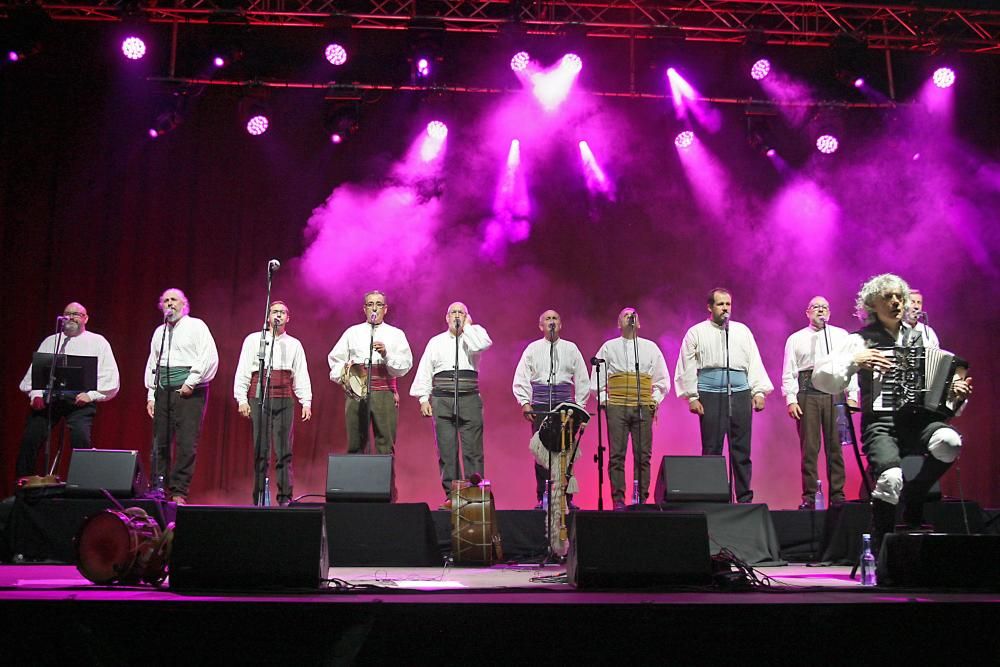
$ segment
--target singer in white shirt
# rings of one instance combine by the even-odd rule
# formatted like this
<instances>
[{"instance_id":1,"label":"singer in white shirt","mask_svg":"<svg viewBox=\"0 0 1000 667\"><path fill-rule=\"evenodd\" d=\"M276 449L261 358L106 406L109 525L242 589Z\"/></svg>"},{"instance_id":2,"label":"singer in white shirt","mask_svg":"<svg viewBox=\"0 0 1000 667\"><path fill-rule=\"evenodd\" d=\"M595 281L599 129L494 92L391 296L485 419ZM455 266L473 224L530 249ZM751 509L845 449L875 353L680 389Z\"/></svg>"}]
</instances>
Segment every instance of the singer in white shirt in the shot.
<instances>
[{"instance_id":1,"label":"singer in white shirt","mask_svg":"<svg viewBox=\"0 0 1000 667\"><path fill-rule=\"evenodd\" d=\"M558 312L546 309L539 318L538 326L544 337L529 344L524 350L515 370L512 387L514 396L522 410L522 416L532 424L532 433L537 432L544 418L535 413L552 411L559 403L570 401L584 408L591 389L586 364L577 346L561 337L562 321ZM541 504L549 474L548 468L535 462L535 469L537 509L541 509ZM568 501L573 509L571 497Z\"/></svg>"},{"instance_id":2,"label":"singer in white shirt","mask_svg":"<svg viewBox=\"0 0 1000 667\"><path fill-rule=\"evenodd\" d=\"M627 307L619 311L618 324L621 335L604 343L595 356L606 362L606 384L598 386L598 365L593 368L592 387L607 416L609 447L608 473L614 510L625 510L625 462L630 437L632 442L634 479L632 496L640 505L647 499L650 483L650 462L652 451L652 425L659 405L669 390L670 384L668 368L661 350L655 342L637 335L642 323L635 308Z\"/></svg>"},{"instance_id":3,"label":"singer in white shirt","mask_svg":"<svg viewBox=\"0 0 1000 667\"><path fill-rule=\"evenodd\" d=\"M737 503L752 503L751 478L752 474L751 453L752 411L764 410L766 395L774 390L766 372L754 336L747 326L730 320L732 304L731 292L724 288L715 288L709 294L707 301L708 319L690 328L683 339L675 373L675 387L678 397L688 400L689 411L699 416L703 455L722 455L724 439L729 441L730 464ZM729 409L727 395L732 391L732 421L728 421Z\"/></svg>"},{"instance_id":4,"label":"singer in white shirt","mask_svg":"<svg viewBox=\"0 0 1000 667\"><path fill-rule=\"evenodd\" d=\"M348 328L334 346L328 356L331 381L340 384L345 391L345 419L347 438L347 454L368 453L368 441L374 435L375 453L386 455L394 453L397 431L399 398L397 380L411 370L413 363L412 352L404 332L384 321L389 309L388 299L383 292L375 290L364 294L363 311L366 321ZM366 367L371 360L371 392L365 400L350 389L350 376L353 371Z\"/></svg>"},{"instance_id":5,"label":"singer in white shirt","mask_svg":"<svg viewBox=\"0 0 1000 667\"><path fill-rule=\"evenodd\" d=\"M818 474L817 465L821 437L825 448L828 484L827 496L832 504L841 504L844 500L845 467L842 452L842 435L838 431L837 420L838 414L849 417L843 402L843 393L833 396L814 387L811 380L813 369L828 358L847 339L848 331L828 323L830 311L829 301L823 296L815 296L810 302L805 312L809 325L790 335L785 343L782 379L782 392L785 397L789 416L795 421L800 443L802 494L799 509L815 509ZM857 386L855 381L849 389L847 400L857 406Z\"/></svg>"},{"instance_id":6,"label":"singer in white shirt","mask_svg":"<svg viewBox=\"0 0 1000 667\"><path fill-rule=\"evenodd\" d=\"M255 458L253 502L263 505L265 484L273 446L278 491L277 498L279 506L288 506L293 494L292 442L295 398L301 403L301 418L303 422L311 419L312 390L305 353L300 341L286 332L291 318L287 304L283 301L273 301L269 307L267 331L264 335L264 382L260 373L261 332L257 331L247 335L243 343L234 382L234 395L240 415L252 420ZM262 433L260 418L263 413L267 434ZM266 401L261 406L261 389L263 384Z\"/></svg>"},{"instance_id":7,"label":"singer in white shirt","mask_svg":"<svg viewBox=\"0 0 1000 667\"><path fill-rule=\"evenodd\" d=\"M210 385L218 370L219 360L215 341L205 322L189 315L191 303L181 289L169 288L161 296L158 304L165 321L155 329L150 344L150 352L145 371L145 384L147 388L147 412L153 420L154 438L154 486L165 484L173 501L182 504L186 502L195 467L197 447ZM172 462L170 457L172 440L176 445Z\"/></svg>"},{"instance_id":8,"label":"singer in white shirt","mask_svg":"<svg viewBox=\"0 0 1000 667\"><path fill-rule=\"evenodd\" d=\"M451 510L450 494L452 481L468 478L475 474L482 476L484 472L483 429L483 410L478 381L478 371L483 353L492 346L492 341L485 328L472 322L472 317L464 303L456 302L449 306L445 316L448 330L430 339L420 360L409 394L419 399L421 415L434 419L442 486L447 499L438 509ZM461 465L458 459L461 450Z\"/></svg>"},{"instance_id":9,"label":"singer in white shirt","mask_svg":"<svg viewBox=\"0 0 1000 667\"><path fill-rule=\"evenodd\" d=\"M45 392L32 389L32 364L28 369L18 388L29 396L31 410L24 431L16 465L16 475L20 477L35 474L39 447L49 435L51 427L64 419L70 434L70 441L73 449L91 448L91 433L97 403L111 400L118 393L120 384L119 371L110 345L104 337L85 329L89 318L86 307L76 302L68 303L59 317L60 333L47 336L38 347L37 353L97 357L97 389L70 395L56 395L51 399L52 421L50 425Z\"/></svg>"},{"instance_id":10,"label":"singer in white shirt","mask_svg":"<svg viewBox=\"0 0 1000 667\"><path fill-rule=\"evenodd\" d=\"M922 292L911 287L910 292L910 304L904 316L907 323L912 327L913 331L922 335L925 347L940 347L939 339L935 331L927 322L927 314L923 307L923 299Z\"/></svg>"}]
</instances>

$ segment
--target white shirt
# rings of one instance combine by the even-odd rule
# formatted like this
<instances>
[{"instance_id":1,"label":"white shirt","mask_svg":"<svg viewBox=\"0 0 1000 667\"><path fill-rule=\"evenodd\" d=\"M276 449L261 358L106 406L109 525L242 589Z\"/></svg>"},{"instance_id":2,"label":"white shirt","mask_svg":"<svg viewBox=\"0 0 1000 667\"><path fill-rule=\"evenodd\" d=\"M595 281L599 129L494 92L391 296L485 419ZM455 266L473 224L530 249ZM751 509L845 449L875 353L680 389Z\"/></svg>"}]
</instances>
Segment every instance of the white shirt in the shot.
<instances>
[{"instance_id":1,"label":"white shirt","mask_svg":"<svg viewBox=\"0 0 1000 667\"><path fill-rule=\"evenodd\" d=\"M431 394L434 375L440 372L454 370L456 345L454 336L450 330L433 337L429 340L417 368L416 375L410 389L410 395L418 398L421 404L428 402ZM458 354L459 370L469 370L478 371L481 354L492 346L492 341L484 327L474 324L465 326L463 332L459 337L460 341Z\"/></svg>"},{"instance_id":2,"label":"white shirt","mask_svg":"<svg viewBox=\"0 0 1000 667\"><path fill-rule=\"evenodd\" d=\"M168 358L171 367L190 367L189 373L183 384L193 388L209 384L214 378L218 370L219 359L215 341L205 322L197 318L185 315L172 326L167 327L165 350L160 349L165 324L159 325L154 331L150 345L150 354L145 371L145 385L147 389L147 401L155 401L156 368L160 365L166 365Z\"/></svg>"},{"instance_id":3,"label":"white shirt","mask_svg":"<svg viewBox=\"0 0 1000 667\"><path fill-rule=\"evenodd\" d=\"M372 326L366 322L348 327L328 355L328 361L330 368L330 380L339 383L345 365L349 362L353 364L367 364L372 338ZM412 353L404 332L400 329L384 322L374 327L374 341L383 343L387 349L385 359L377 352L372 352L372 365L384 365L391 377L401 377L411 369L413 362Z\"/></svg>"},{"instance_id":4,"label":"white shirt","mask_svg":"<svg viewBox=\"0 0 1000 667\"><path fill-rule=\"evenodd\" d=\"M559 338L554 345L545 339L536 340L526 347L515 370L512 388L515 399L521 407L532 402L532 382L556 385L573 382L576 404L585 406L590 392L590 383L585 361L575 343Z\"/></svg>"},{"instance_id":5,"label":"white shirt","mask_svg":"<svg viewBox=\"0 0 1000 667\"><path fill-rule=\"evenodd\" d=\"M698 385L698 370L705 368L726 368L725 332L722 326L716 324L709 318L689 328L683 339L674 378L676 396L692 401L699 398ZM767 395L773 391L773 386L765 370L756 342L750 329L742 323L729 321L729 369L746 371L752 395L762 394Z\"/></svg>"},{"instance_id":6,"label":"white shirt","mask_svg":"<svg viewBox=\"0 0 1000 667\"><path fill-rule=\"evenodd\" d=\"M304 350L299 340L286 333L279 334L272 356L271 348L275 340L273 333L268 331L265 338L265 365L270 363L273 370L290 370L293 378L293 392L303 407L310 407L312 396L311 383ZM248 334L243 343L234 382L234 397L239 405L247 404L252 374L259 370L260 331Z\"/></svg>"},{"instance_id":7,"label":"white shirt","mask_svg":"<svg viewBox=\"0 0 1000 667\"><path fill-rule=\"evenodd\" d=\"M655 404L659 404L670 390L669 372L665 359L660 349L653 341L638 337L639 373L651 375L652 397ZM635 351L635 344L634 340L620 337L605 342L595 356L605 360L607 373L598 398L603 405L607 399L606 378L617 373L636 372ZM597 391L597 366L591 373L592 390Z\"/></svg>"},{"instance_id":8,"label":"white shirt","mask_svg":"<svg viewBox=\"0 0 1000 667\"><path fill-rule=\"evenodd\" d=\"M940 348L940 345L938 337L935 331L928 325L922 322L918 322L912 329L916 332L920 332L924 337L924 343L926 347L936 347Z\"/></svg>"},{"instance_id":9,"label":"white shirt","mask_svg":"<svg viewBox=\"0 0 1000 667\"><path fill-rule=\"evenodd\" d=\"M815 329L810 325L790 335L785 343L782 379L782 391L788 405L797 404L797 395L799 391L798 375L800 371L812 370L822 363L843 344L849 335L847 331L841 328L827 324L825 329ZM848 387L848 399L857 402L859 391L855 378Z\"/></svg>"},{"instance_id":10,"label":"white shirt","mask_svg":"<svg viewBox=\"0 0 1000 667\"><path fill-rule=\"evenodd\" d=\"M101 335L85 330L76 336L70 337L63 335L57 354L97 357L97 390L86 392L93 402L107 401L115 397L120 387L120 379L118 367L109 342ZM45 395L43 390L32 390L32 364L29 368L20 384L20 390L28 394L30 400ZM36 351L52 354L57 335L53 334L45 338Z\"/></svg>"}]
</instances>

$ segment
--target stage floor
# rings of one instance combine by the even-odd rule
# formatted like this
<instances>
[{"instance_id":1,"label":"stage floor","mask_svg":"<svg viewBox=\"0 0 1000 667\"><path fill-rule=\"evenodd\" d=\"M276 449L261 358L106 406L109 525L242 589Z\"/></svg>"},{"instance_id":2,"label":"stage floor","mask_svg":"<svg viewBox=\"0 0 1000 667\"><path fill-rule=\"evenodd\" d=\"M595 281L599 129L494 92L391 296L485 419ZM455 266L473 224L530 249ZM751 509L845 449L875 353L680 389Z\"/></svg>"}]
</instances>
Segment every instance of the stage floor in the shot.
<instances>
[{"instance_id":1,"label":"stage floor","mask_svg":"<svg viewBox=\"0 0 1000 667\"><path fill-rule=\"evenodd\" d=\"M850 566L811 566L796 564L754 570L763 584L747 591L721 591L708 587L678 587L636 590L579 590L562 577L566 571L564 565L520 565L481 567L453 566L441 567L330 567L327 588L310 591L278 591L265 593L254 591L198 594L173 592L168 585L158 588L146 585L128 586L98 586L85 579L73 565L0 565L0 599L11 600L135 601L253 599L277 601L373 601L440 602L444 596L452 603L468 597L466 601L519 602L555 604L655 602L663 604L709 602L714 604L809 603L892 603L917 601L909 590L862 587L857 579L850 579ZM968 601L1000 603L1000 592L920 590L920 602L945 602Z\"/></svg>"}]
</instances>

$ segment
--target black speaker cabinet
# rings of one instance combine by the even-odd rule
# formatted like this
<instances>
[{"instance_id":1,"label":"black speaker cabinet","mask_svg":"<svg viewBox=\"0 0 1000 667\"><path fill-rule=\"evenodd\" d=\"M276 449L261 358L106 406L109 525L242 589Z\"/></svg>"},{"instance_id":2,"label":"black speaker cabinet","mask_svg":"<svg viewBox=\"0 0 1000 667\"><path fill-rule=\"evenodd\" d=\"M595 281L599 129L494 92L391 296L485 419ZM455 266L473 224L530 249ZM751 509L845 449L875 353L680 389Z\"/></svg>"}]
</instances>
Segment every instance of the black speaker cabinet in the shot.
<instances>
[{"instance_id":1,"label":"black speaker cabinet","mask_svg":"<svg viewBox=\"0 0 1000 667\"><path fill-rule=\"evenodd\" d=\"M566 562L569 581L579 588L646 588L676 585L703 585L711 582L711 564L706 516L702 513L654 512L638 512L634 513L579 511L572 515L569 534L570 546Z\"/></svg>"},{"instance_id":2,"label":"black speaker cabinet","mask_svg":"<svg viewBox=\"0 0 1000 667\"><path fill-rule=\"evenodd\" d=\"M975 535L932 533L895 533L886 535L879 555L878 572L879 585L930 588L968 588L1000 590L1000 535Z\"/></svg>"},{"instance_id":3,"label":"black speaker cabinet","mask_svg":"<svg viewBox=\"0 0 1000 667\"><path fill-rule=\"evenodd\" d=\"M330 562L332 566L402 566L406 567L439 566L443 562L431 513L426 503L331 503L326 506L326 522L329 546Z\"/></svg>"},{"instance_id":4,"label":"black speaker cabinet","mask_svg":"<svg viewBox=\"0 0 1000 667\"><path fill-rule=\"evenodd\" d=\"M328 470L326 490L327 502L390 502L391 498L393 467L393 457L389 455L330 455L328 461Z\"/></svg>"},{"instance_id":5,"label":"black speaker cabinet","mask_svg":"<svg viewBox=\"0 0 1000 667\"><path fill-rule=\"evenodd\" d=\"M114 496L124 498L135 498L144 488L138 450L73 449L67 477L66 495L81 497L104 497L100 490L105 489Z\"/></svg>"},{"instance_id":6,"label":"black speaker cabinet","mask_svg":"<svg viewBox=\"0 0 1000 667\"><path fill-rule=\"evenodd\" d=\"M319 507L278 508L268 507L178 506L172 554L169 567L170 587L179 590L203 590L226 589L260 590L294 588L315 590L328 575L327 544L323 509Z\"/></svg>"},{"instance_id":7,"label":"black speaker cabinet","mask_svg":"<svg viewBox=\"0 0 1000 667\"><path fill-rule=\"evenodd\" d=\"M730 498L726 461L725 456L666 456L662 458L654 490L654 498L657 504L667 502L729 502Z\"/></svg>"}]
</instances>

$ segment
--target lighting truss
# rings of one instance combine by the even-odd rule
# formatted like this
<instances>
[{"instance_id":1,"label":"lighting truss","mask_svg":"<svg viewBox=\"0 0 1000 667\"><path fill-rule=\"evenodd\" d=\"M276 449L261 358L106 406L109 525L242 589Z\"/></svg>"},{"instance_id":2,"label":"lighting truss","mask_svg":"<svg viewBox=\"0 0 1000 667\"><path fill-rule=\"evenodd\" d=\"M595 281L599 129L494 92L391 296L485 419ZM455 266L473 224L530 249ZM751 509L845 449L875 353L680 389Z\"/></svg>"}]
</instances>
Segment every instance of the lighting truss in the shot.
<instances>
[{"instance_id":1,"label":"lighting truss","mask_svg":"<svg viewBox=\"0 0 1000 667\"><path fill-rule=\"evenodd\" d=\"M347 17L355 29L404 30L414 17L436 17L449 32L495 33L514 20L531 34L554 33L567 24L580 25L590 37L621 38L671 37L684 40L740 44L751 38L762 44L824 47L847 35L875 49L928 52L946 49L1000 56L1000 9L951 7L957 3L939 0L931 8L905 2L868 2L813 0L341 0L174 0L141 9L151 21L181 24L204 23L228 14L253 26L295 26L321 28L331 13ZM120 0L41 0L40 4L54 20L118 21ZM0 13L7 14L19 0L0 0Z\"/></svg>"}]
</instances>

